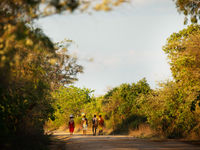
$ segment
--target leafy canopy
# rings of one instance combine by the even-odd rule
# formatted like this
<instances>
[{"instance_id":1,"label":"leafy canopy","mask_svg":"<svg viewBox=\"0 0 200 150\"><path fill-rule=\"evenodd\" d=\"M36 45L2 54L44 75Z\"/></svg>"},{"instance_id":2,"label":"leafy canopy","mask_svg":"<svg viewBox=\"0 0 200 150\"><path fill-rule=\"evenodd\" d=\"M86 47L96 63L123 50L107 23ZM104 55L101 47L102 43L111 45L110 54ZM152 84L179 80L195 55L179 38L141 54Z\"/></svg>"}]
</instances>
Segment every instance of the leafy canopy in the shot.
<instances>
[{"instance_id":1,"label":"leafy canopy","mask_svg":"<svg viewBox=\"0 0 200 150\"><path fill-rule=\"evenodd\" d=\"M188 20L188 18L189 16L192 23L197 23L200 18L200 1L198 0L172 0L175 1L178 11L182 13L186 16L185 19L184 23L187 24Z\"/></svg>"},{"instance_id":2,"label":"leafy canopy","mask_svg":"<svg viewBox=\"0 0 200 150\"><path fill-rule=\"evenodd\" d=\"M200 37L200 26L198 25L191 25L177 33L173 33L167 40L167 44L163 47L164 52L168 55L169 61L171 68L172 74L175 80L179 82L182 82L183 84L192 86L196 85L200 85L200 43L199 45Z\"/></svg>"}]
</instances>

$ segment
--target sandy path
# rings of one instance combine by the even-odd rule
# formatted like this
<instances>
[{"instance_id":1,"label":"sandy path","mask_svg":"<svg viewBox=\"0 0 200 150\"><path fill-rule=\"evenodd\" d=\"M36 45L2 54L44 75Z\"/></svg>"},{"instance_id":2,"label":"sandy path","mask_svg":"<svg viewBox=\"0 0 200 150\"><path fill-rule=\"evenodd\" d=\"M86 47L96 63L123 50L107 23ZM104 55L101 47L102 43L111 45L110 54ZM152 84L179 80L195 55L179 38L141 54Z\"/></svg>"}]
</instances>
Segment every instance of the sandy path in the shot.
<instances>
[{"instance_id":1,"label":"sandy path","mask_svg":"<svg viewBox=\"0 0 200 150\"><path fill-rule=\"evenodd\" d=\"M199 142L195 142L191 143L192 142L186 142L175 140L165 140L161 141L161 140L158 141L146 139L139 139L128 136L95 136L87 135L89 136L76 135L70 136L67 134L56 134L58 135L54 135L54 138L62 140L62 147L57 147L56 149L59 150L200 150L200 147ZM53 144L51 150L55 149L55 144L53 147Z\"/></svg>"}]
</instances>

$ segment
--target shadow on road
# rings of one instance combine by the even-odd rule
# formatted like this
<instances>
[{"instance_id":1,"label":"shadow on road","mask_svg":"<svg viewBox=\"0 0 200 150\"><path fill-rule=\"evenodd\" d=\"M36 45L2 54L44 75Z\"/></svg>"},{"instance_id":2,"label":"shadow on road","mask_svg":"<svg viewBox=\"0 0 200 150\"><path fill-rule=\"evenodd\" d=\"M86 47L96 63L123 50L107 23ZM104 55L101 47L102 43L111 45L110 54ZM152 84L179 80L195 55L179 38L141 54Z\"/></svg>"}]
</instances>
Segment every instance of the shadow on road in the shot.
<instances>
[{"instance_id":1,"label":"shadow on road","mask_svg":"<svg viewBox=\"0 0 200 150\"><path fill-rule=\"evenodd\" d=\"M52 135L52 141L53 141L50 146L50 150L200 150L200 141L191 141L171 140L158 140L144 139L140 139L129 136L120 135L114 136L111 135L107 136L93 136L90 134L86 136L84 136L80 134L76 134L72 136L68 135L70 134L62 133L64 134L58 134Z\"/></svg>"}]
</instances>

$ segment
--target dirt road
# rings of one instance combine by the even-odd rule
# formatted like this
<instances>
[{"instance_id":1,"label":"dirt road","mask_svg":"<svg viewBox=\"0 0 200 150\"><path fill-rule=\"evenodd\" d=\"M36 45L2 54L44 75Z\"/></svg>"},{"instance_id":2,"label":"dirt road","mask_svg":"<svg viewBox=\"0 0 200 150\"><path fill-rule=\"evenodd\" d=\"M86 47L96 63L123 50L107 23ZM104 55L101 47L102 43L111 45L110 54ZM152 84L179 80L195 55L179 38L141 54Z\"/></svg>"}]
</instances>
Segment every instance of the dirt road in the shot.
<instances>
[{"instance_id":1,"label":"dirt road","mask_svg":"<svg viewBox=\"0 0 200 150\"><path fill-rule=\"evenodd\" d=\"M75 135L71 136L64 134L60 135L54 135L54 138L59 139L63 141L63 143L62 147L56 148L55 149L55 145L51 147L52 150L56 150L54 149L61 150L200 150L200 147L199 142L186 142L178 140L161 140L139 139L128 136L89 136Z\"/></svg>"}]
</instances>

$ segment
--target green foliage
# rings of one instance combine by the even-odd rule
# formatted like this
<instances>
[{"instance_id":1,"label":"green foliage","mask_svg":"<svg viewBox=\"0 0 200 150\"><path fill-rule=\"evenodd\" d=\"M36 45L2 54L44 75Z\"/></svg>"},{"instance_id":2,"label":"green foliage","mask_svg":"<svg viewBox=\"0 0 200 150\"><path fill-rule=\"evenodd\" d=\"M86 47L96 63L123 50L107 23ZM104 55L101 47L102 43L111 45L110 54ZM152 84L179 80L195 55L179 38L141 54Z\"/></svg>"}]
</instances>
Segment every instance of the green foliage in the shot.
<instances>
[{"instance_id":1,"label":"green foliage","mask_svg":"<svg viewBox=\"0 0 200 150\"><path fill-rule=\"evenodd\" d=\"M195 120L195 115L194 117L193 112L190 111L190 102L186 100L187 96L182 87L181 87L177 84L173 82L168 82L164 84L163 84L161 89L158 90L153 92L148 98L146 102L144 107L146 107L146 114L148 121L152 127L158 131L160 133L167 137L173 138L176 137L182 137L188 135L197 123L197 120Z\"/></svg>"},{"instance_id":2,"label":"green foliage","mask_svg":"<svg viewBox=\"0 0 200 150\"><path fill-rule=\"evenodd\" d=\"M101 114L105 120L106 128L113 128L115 133L120 132L125 128L127 133L129 128L134 129L138 128L139 124L146 122L146 116L144 116L144 111L141 109L144 101L151 91L152 91L145 78L136 83L130 84L123 84L111 90L104 96L95 98L91 95L93 91L86 89L81 89L73 86L65 87L60 87L59 89L52 93L54 100L53 106L55 111L54 114L55 120L50 119L47 124L49 129L55 128L53 129L58 128L63 125L66 125L69 119L69 115L72 114L75 116L75 122L77 125L80 124L81 116L82 113L85 113L89 121L89 124L91 124L92 117L96 114L97 116Z\"/></svg>"},{"instance_id":3,"label":"green foliage","mask_svg":"<svg viewBox=\"0 0 200 150\"><path fill-rule=\"evenodd\" d=\"M172 74L174 78L177 82L182 82L183 84L187 84L187 86L199 86L200 80L200 70L199 66L200 62L199 63L200 57L200 53L199 49L200 49L199 43L200 37L200 26L198 25L191 25L186 29L184 29L178 33L175 33L170 36L170 38L168 38L167 43L163 48L163 49L168 56L170 62Z\"/></svg>"},{"instance_id":4,"label":"green foliage","mask_svg":"<svg viewBox=\"0 0 200 150\"><path fill-rule=\"evenodd\" d=\"M109 121L112 122L107 124L112 124L112 128L119 130L119 128L123 128L124 125L137 123L137 127L141 122L135 120L140 120L140 118L144 118L142 109L140 109L142 106L142 102L139 102L141 97L144 97L148 95L151 90L145 78L136 83L130 84L121 84L120 86L116 87L111 90L106 94L105 93L104 100L101 102L104 104L102 109L109 114L110 114ZM133 119L130 123L131 118L135 118L134 116L138 116L137 119Z\"/></svg>"},{"instance_id":5,"label":"green foliage","mask_svg":"<svg viewBox=\"0 0 200 150\"><path fill-rule=\"evenodd\" d=\"M199 127L199 118L198 120L199 112L199 104L200 72L199 63L200 51L200 47L199 43L200 39L200 29L199 25L190 25L187 29L183 29L183 30L177 33L173 33L167 40L167 44L162 48L168 56L170 61L171 69L175 82L169 82L162 84L162 88L154 92L147 100L147 105L145 110L149 123L160 132L169 137L181 137L189 135L195 129L196 135L199 135L199 130L196 128Z\"/></svg>"},{"instance_id":6,"label":"green foliage","mask_svg":"<svg viewBox=\"0 0 200 150\"><path fill-rule=\"evenodd\" d=\"M195 98L199 95L200 81L200 47L199 43L200 39L200 26L198 25L192 25L185 29L184 29L178 33L175 33L171 35L163 49L167 54L170 61L171 68L172 74L177 84L179 84L183 88L185 93L191 97L187 99L190 99L192 104L190 105L196 105L199 100L199 98Z\"/></svg>"},{"instance_id":7,"label":"green foliage","mask_svg":"<svg viewBox=\"0 0 200 150\"><path fill-rule=\"evenodd\" d=\"M103 116L108 113L102 111L102 99L104 98L100 97L97 98L93 97L92 97L92 101L89 103L88 103L83 107L82 112L86 112L84 113L86 114L89 121L89 124L93 123L91 122L94 115L98 115L96 116L101 115Z\"/></svg>"},{"instance_id":8,"label":"green foliage","mask_svg":"<svg viewBox=\"0 0 200 150\"><path fill-rule=\"evenodd\" d=\"M113 9L111 8L118 6L122 3L124 3L127 1L123 0L101 0L98 2L96 2L92 0L84 1L86 0L1 0L0 9L0 16L1 20L0 22L3 23L7 24L8 22L13 23L17 21L21 21L30 22L34 19L47 16L52 15L56 13L61 13L65 11L69 11L72 12L76 10L85 11L91 9L98 11L102 10L105 11L109 11Z\"/></svg>"},{"instance_id":9,"label":"green foliage","mask_svg":"<svg viewBox=\"0 0 200 150\"><path fill-rule=\"evenodd\" d=\"M94 100L91 96L92 91L88 89L84 88L83 89L72 86L66 87L61 86L61 87L52 93L52 95L54 99L53 107L55 111L54 114L54 119L50 119L49 122L49 127L52 128L57 128L68 123L70 114L73 114L76 120L76 121L80 120L81 116L81 113L85 111L84 110L85 108L90 110L94 108L91 106L95 105L95 101ZM86 105L90 104L90 108ZM80 123L81 122L76 122L76 123Z\"/></svg>"},{"instance_id":10,"label":"green foliage","mask_svg":"<svg viewBox=\"0 0 200 150\"><path fill-rule=\"evenodd\" d=\"M190 21L193 23L197 23L200 18L200 1L198 0L172 0L175 1L178 11L182 13L186 16L185 19L184 23L187 24L188 20L188 16L190 17Z\"/></svg>"},{"instance_id":11,"label":"green foliage","mask_svg":"<svg viewBox=\"0 0 200 150\"><path fill-rule=\"evenodd\" d=\"M61 85L71 83L76 80L76 74L82 71L82 67L76 64L76 59L69 56L68 53L63 51L66 48L62 47L57 48L49 39L46 35L44 35L40 29L31 27L23 22L19 22L16 24L9 23L3 26L3 28L0 32L0 100L0 136L12 136L21 135L19 136L28 135L42 135L45 122L50 117L51 117L54 111L52 105L53 100L51 94L51 90L55 89Z\"/></svg>"}]
</instances>

